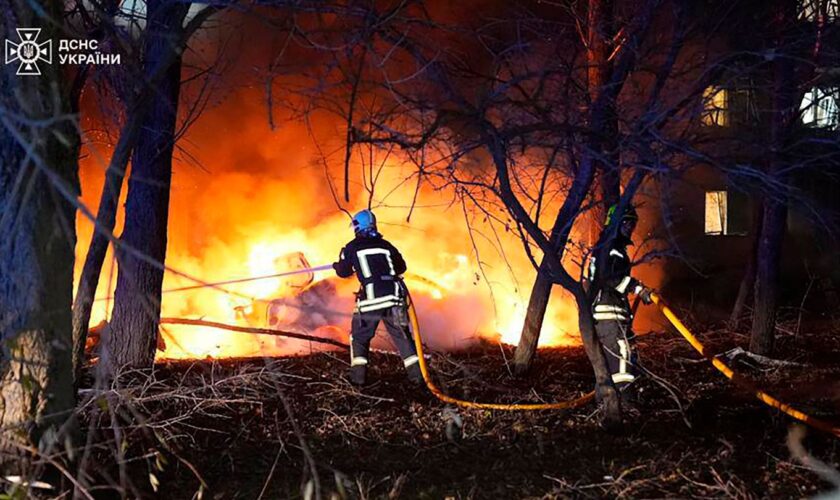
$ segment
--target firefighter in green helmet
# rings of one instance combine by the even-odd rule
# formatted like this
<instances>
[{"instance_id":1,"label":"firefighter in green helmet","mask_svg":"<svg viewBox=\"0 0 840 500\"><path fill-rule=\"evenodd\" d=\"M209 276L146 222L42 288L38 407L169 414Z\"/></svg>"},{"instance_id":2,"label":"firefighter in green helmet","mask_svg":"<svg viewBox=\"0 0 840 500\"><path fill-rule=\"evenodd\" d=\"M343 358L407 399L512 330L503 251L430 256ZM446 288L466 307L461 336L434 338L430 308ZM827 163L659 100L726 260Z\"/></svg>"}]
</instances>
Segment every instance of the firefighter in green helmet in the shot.
<instances>
[{"instance_id":1,"label":"firefighter in green helmet","mask_svg":"<svg viewBox=\"0 0 840 500\"><path fill-rule=\"evenodd\" d=\"M588 269L588 278L592 300L592 313L596 333L602 345L611 377L614 384L623 398L629 395L628 389L639 376L634 334L632 330L633 315L628 297L629 294L635 294L646 304L650 304L652 291L631 275L631 262L626 248L633 244L632 236L639 219L636 210L630 205L621 216L616 236L606 241L599 260L594 256L590 258ZM616 206L612 205L608 212L605 228L609 226L612 218L616 216Z\"/></svg>"}]
</instances>

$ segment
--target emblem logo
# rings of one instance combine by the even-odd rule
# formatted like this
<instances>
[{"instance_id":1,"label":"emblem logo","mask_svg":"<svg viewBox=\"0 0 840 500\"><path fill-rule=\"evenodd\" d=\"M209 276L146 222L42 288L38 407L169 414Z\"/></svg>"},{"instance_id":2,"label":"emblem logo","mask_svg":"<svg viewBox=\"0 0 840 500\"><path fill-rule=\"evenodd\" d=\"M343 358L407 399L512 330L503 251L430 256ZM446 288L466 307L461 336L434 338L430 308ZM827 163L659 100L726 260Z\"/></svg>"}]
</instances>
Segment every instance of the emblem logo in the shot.
<instances>
[{"instance_id":1,"label":"emblem logo","mask_svg":"<svg viewBox=\"0 0 840 500\"><path fill-rule=\"evenodd\" d=\"M48 40L39 43L38 40L41 30L40 28L17 28L19 43L6 38L5 45L5 60L6 64L10 64L19 60L19 66L16 73L18 75L25 75L36 76L41 75L41 71L38 63L43 62L48 64L52 64L52 40Z\"/></svg>"}]
</instances>

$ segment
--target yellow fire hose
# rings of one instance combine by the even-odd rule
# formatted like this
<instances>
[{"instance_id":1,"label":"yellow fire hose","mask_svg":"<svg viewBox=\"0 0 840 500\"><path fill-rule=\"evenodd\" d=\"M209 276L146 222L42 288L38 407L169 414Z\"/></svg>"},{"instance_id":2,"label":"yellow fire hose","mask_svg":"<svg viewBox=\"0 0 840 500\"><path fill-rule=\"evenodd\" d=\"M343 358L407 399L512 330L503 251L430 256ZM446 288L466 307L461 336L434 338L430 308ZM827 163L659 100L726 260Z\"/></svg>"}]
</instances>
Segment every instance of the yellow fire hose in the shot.
<instances>
[{"instance_id":1,"label":"yellow fire hose","mask_svg":"<svg viewBox=\"0 0 840 500\"><path fill-rule=\"evenodd\" d=\"M442 392L431 380L429 368L425 360L418 319L413 302L409 296L408 305L408 313L423 379L430 392L438 399L443 402L455 404L462 407L511 411L550 410L570 409L584 405L594 398L594 392L590 392L575 399L551 403L515 404L491 403L484 403L457 399Z\"/></svg>"},{"instance_id":2,"label":"yellow fire hose","mask_svg":"<svg viewBox=\"0 0 840 500\"><path fill-rule=\"evenodd\" d=\"M657 294L651 294L653 301L676 329L692 346L700 354L725 376L736 384L753 392L758 399L766 404L783 412L788 415L813 427L840 438L840 429L828 422L806 414L782 402L759 389L751 382L739 376L721 360L707 353L703 345L676 316ZM423 379L430 392L441 401L469 408L515 411L568 409L581 406L593 399L594 393L590 392L576 399L552 403L518 404L486 403L462 400L443 393L431 380L429 368L425 360L418 319L413 302L409 296L408 313Z\"/></svg>"},{"instance_id":3,"label":"yellow fire hose","mask_svg":"<svg viewBox=\"0 0 840 500\"><path fill-rule=\"evenodd\" d=\"M750 391L761 401L770 406L779 410L792 417L821 431L840 437L840 428L828 422L806 414L782 402L756 387L753 383L739 376L725 363L712 355L707 353L703 345L676 316L657 294L650 294L653 300L658 306L664 315L683 337L690 343L693 348L710 362L721 373L736 384Z\"/></svg>"}]
</instances>

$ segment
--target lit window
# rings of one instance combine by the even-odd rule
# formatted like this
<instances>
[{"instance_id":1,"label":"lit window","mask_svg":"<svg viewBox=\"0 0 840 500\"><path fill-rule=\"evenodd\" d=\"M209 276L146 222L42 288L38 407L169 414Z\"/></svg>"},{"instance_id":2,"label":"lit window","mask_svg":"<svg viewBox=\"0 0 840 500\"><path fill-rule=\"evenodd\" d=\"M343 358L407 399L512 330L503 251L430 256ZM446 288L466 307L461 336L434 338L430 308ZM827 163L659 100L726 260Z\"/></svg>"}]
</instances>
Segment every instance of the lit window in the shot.
<instances>
[{"instance_id":1,"label":"lit window","mask_svg":"<svg viewBox=\"0 0 840 500\"><path fill-rule=\"evenodd\" d=\"M704 232L708 236L744 236L748 234L748 230L752 223L752 215L755 208L746 194L738 191L714 190L705 192Z\"/></svg>"},{"instance_id":2,"label":"lit window","mask_svg":"<svg viewBox=\"0 0 840 500\"><path fill-rule=\"evenodd\" d=\"M703 108L702 122L704 125L715 126L726 126L729 124L728 93L727 89L715 86L711 86L705 89L703 96Z\"/></svg>"},{"instance_id":3,"label":"lit window","mask_svg":"<svg viewBox=\"0 0 840 500\"><path fill-rule=\"evenodd\" d=\"M840 124L840 109L837 104L840 104L840 90L837 88L813 88L805 93L800 108L802 112L802 123L816 127L837 129Z\"/></svg>"},{"instance_id":4,"label":"lit window","mask_svg":"<svg viewBox=\"0 0 840 500\"><path fill-rule=\"evenodd\" d=\"M728 234L727 199L727 191L707 191L705 194L705 235L724 235Z\"/></svg>"},{"instance_id":5,"label":"lit window","mask_svg":"<svg viewBox=\"0 0 840 500\"><path fill-rule=\"evenodd\" d=\"M825 8L824 14L828 21L839 19L840 15L840 0L800 0L799 5L799 14L800 18L809 21L817 21L820 17L822 8Z\"/></svg>"}]
</instances>

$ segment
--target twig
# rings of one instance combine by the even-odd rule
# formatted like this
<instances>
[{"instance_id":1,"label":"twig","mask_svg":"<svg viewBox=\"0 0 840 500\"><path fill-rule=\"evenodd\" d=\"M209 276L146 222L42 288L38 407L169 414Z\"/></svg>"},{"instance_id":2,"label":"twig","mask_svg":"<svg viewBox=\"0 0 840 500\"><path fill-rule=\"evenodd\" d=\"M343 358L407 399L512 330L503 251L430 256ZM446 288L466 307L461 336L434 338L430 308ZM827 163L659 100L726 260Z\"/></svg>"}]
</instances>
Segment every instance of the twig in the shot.
<instances>
[{"instance_id":1,"label":"twig","mask_svg":"<svg viewBox=\"0 0 840 500\"><path fill-rule=\"evenodd\" d=\"M33 455L37 457L41 457L53 466L75 486L77 492L89 500L94 500L94 499L85 487L59 462L46 454L40 452L36 448L18 443L13 440L5 440L6 444L9 444Z\"/></svg>"},{"instance_id":2,"label":"twig","mask_svg":"<svg viewBox=\"0 0 840 500\"><path fill-rule=\"evenodd\" d=\"M278 463L284 449L283 443L281 443L267 477L261 490L257 500L261 500L269 486L272 479Z\"/></svg>"},{"instance_id":3,"label":"twig","mask_svg":"<svg viewBox=\"0 0 840 500\"><path fill-rule=\"evenodd\" d=\"M349 350L349 345L336 340L307 335L305 334L265 328L245 327L204 320L184 318L161 318L160 324L176 324L202 326L244 333L271 335L293 338L332 345Z\"/></svg>"},{"instance_id":4,"label":"twig","mask_svg":"<svg viewBox=\"0 0 840 500\"><path fill-rule=\"evenodd\" d=\"M805 302L814 283L815 279L813 275L811 275L808 285L804 293L799 309L796 328L794 333L794 337L798 337L800 331Z\"/></svg>"}]
</instances>

